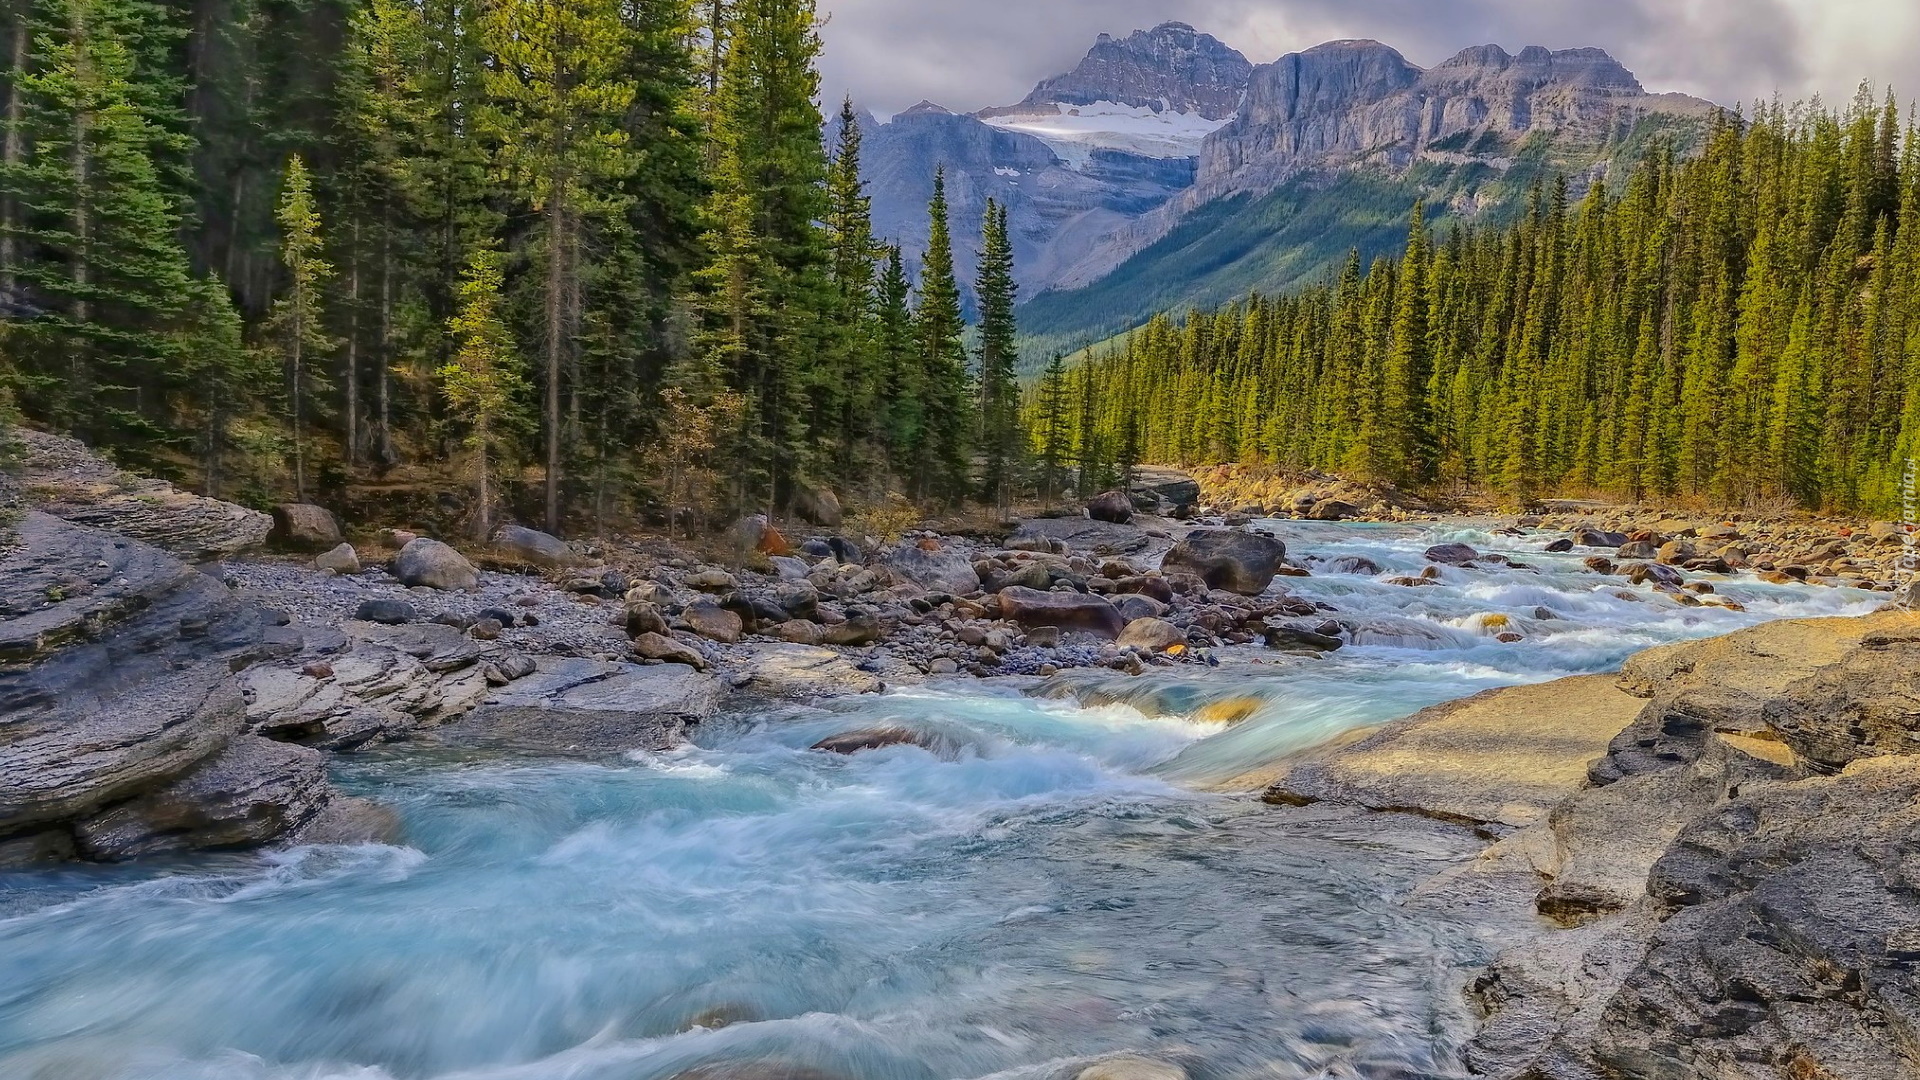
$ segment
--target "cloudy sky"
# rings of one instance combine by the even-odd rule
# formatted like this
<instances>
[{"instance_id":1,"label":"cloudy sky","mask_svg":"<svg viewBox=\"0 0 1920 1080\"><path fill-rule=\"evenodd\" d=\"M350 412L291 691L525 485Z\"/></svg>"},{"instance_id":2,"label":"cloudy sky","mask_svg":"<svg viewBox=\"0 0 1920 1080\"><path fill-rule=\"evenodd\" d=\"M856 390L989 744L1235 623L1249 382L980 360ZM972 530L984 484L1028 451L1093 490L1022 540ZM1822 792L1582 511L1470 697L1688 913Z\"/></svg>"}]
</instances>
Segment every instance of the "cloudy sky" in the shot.
<instances>
[{"instance_id":1,"label":"cloudy sky","mask_svg":"<svg viewBox=\"0 0 1920 1080\"><path fill-rule=\"evenodd\" d=\"M1040 78L1070 69L1101 31L1121 35L1169 20L1184 21L1227 42L1258 63L1330 39L1368 37L1394 45L1416 63L1429 66L1472 44L1497 43L1514 50L1533 43L1556 48L1596 45L1607 49L1638 74L1648 89L1684 91L1731 104L1771 95L1849 97L1863 78L1899 88L1903 98L1920 97L1920 3L1915 0L817 0L826 19L823 93L831 101L848 92L877 113L890 114L925 97L959 111L1017 102Z\"/></svg>"}]
</instances>

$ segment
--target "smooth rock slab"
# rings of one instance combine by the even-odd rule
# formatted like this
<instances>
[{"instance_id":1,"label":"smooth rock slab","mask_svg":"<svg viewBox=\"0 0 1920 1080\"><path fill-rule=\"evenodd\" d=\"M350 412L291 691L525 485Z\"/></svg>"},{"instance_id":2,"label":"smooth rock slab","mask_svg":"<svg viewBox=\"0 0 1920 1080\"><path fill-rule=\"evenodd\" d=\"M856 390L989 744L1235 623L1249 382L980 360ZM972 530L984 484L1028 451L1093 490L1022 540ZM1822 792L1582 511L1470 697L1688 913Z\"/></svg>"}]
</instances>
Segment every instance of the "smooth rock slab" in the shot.
<instances>
[{"instance_id":1,"label":"smooth rock slab","mask_svg":"<svg viewBox=\"0 0 1920 1080\"><path fill-rule=\"evenodd\" d=\"M494 694L461 720L431 733L432 740L442 744L544 753L592 753L668 749L679 742L687 725L712 716L720 706L723 691L719 679L678 664L646 666L573 659L542 659L535 673Z\"/></svg>"},{"instance_id":2,"label":"smooth rock slab","mask_svg":"<svg viewBox=\"0 0 1920 1080\"><path fill-rule=\"evenodd\" d=\"M747 692L782 698L811 698L876 693L885 690L885 683L879 678L854 666L847 658L831 649L794 644L758 646L740 666L741 688Z\"/></svg>"},{"instance_id":3,"label":"smooth rock slab","mask_svg":"<svg viewBox=\"0 0 1920 1080\"><path fill-rule=\"evenodd\" d=\"M1098 554L1126 555L1141 552L1151 546L1153 538L1140 525L1082 518L1045 518L1023 521L1009 540L1009 545L1020 548L1033 541L1059 541L1072 550Z\"/></svg>"},{"instance_id":4,"label":"smooth rock slab","mask_svg":"<svg viewBox=\"0 0 1920 1080\"><path fill-rule=\"evenodd\" d=\"M1296 804L1331 801L1374 809L1408 811L1451 821L1521 827L1540 821L1556 803L1583 788L1589 762L1605 753L1608 743L1632 722L1645 704L1616 687L1614 675L1575 677L1541 685L1508 687L1427 709L1359 741L1293 764L1268 794L1269 801Z\"/></svg>"}]
</instances>

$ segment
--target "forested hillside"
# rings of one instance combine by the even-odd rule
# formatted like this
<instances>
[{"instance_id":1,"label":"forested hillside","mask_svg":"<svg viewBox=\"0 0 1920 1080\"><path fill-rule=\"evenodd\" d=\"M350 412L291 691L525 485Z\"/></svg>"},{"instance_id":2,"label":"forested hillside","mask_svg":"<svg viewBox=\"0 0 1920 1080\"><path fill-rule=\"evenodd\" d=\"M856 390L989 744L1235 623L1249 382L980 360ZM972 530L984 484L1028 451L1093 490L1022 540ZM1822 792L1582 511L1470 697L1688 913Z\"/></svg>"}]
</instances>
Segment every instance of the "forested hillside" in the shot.
<instances>
[{"instance_id":1,"label":"forested hillside","mask_svg":"<svg viewBox=\"0 0 1920 1080\"><path fill-rule=\"evenodd\" d=\"M785 504L809 482L947 500L970 492L972 455L1017 441L1003 330L982 334L983 356L965 350L950 255L936 238L922 288L911 297L898 254L875 244L859 172L859 129L849 122L835 151L823 147L812 0L191 0L32 0L10 6L0 191L0 374L9 410L233 499L317 498L405 467L441 475L464 523L479 531L508 514L558 528L675 506L716 514ZM1007 289L1003 231L986 243L981 289ZM984 223L935 221L935 238Z\"/></svg>"},{"instance_id":2,"label":"forested hillside","mask_svg":"<svg viewBox=\"0 0 1920 1080\"><path fill-rule=\"evenodd\" d=\"M1880 105L1864 92L1848 109L1767 107L1749 121L1721 120L1695 159L1656 149L1618 186L1599 185L1571 205L1563 183L1538 186L1523 220L1508 228L1429 227L1417 206L1404 251L1364 266L1356 255L1327 282L1291 296L1257 296L1180 318L1161 316L1072 374L1057 365L1035 392L1030 422L1043 446L1050 438L1045 414L1089 415L1083 431L1054 424L1063 455L1126 445L1141 459L1193 463L1256 461L1340 471L1413 486L1496 491L1515 497L1588 491L1632 498L1682 495L1733 505L1787 501L1809 507L1894 510L1920 428L1920 142L1891 99Z\"/></svg>"}]
</instances>

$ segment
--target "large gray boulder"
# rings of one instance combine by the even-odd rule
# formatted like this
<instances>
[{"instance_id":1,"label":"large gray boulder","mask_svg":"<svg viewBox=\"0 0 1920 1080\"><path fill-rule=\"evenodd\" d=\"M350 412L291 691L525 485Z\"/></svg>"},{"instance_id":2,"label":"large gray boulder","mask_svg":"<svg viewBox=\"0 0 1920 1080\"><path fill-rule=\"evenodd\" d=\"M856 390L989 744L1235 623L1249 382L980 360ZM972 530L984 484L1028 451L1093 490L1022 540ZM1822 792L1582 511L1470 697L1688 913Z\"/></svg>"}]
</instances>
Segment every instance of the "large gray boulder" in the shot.
<instances>
[{"instance_id":1,"label":"large gray boulder","mask_svg":"<svg viewBox=\"0 0 1920 1080\"><path fill-rule=\"evenodd\" d=\"M395 559L392 568L393 576L408 587L421 586L447 591L475 591L479 585L479 572L463 555L444 543L426 538L417 538L405 545Z\"/></svg>"},{"instance_id":2,"label":"large gray boulder","mask_svg":"<svg viewBox=\"0 0 1920 1080\"><path fill-rule=\"evenodd\" d=\"M1089 518L1042 518L1022 522L1009 540L1009 545L1016 548L1032 547L1031 540L1058 541L1071 550L1104 555L1126 555L1140 552L1151 546L1153 538L1142 528L1135 524L1096 520Z\"/></svg>"},{"instance_id":3,"label":"large gray boulder","mask_svg":"<svg viewBox=\"0 0 1920 1080\"><path fill-rule=\"evenodd\" d=\"M1197 530L1178 542L1164 559L1162 569L1168 572L1183 571L1199 577L1211 588L1252 596L1264 593L1271 585L1286 556L1285 543L1271 536L1240 530Z\"/></svg>"},{"instance_id":4,"label":"large gray boulder","mask_svg":"<svg viewBox=\"0 0 1920 1080\"><path fill-rule=\"evenodd\" d=\"M1044 592L1017 586L1001 591L998 596L1002 616L1025 627L1056 627L1062 630L1093 633L1109 639L1118 639L1126 628L1126 621L1112 603L1100 596L1073 592Z\"/></svg>"},{"instance_id":5,"label":"large gray boulder","mask_svg":"<svg viewBox=\"0 0 1920 1080\"><path fill-rule=\"evenodd\" d=\"M330 549L342 543L343 536L335 515L324 507L302 503L287 503L274 506L270 512L274 525L268 539L282 547L313 551Z\"/></svg>"},{"instance_id":6,"label":"large gray boulder","mask_svg":"<svg viewBox=\"0 0 1920 1080\"><path fill-rule=\"evenodd\" d=\"M495 531L490 543L497 553L507 558L535 566L553 568L578 566L586 562L569 544L547 533L517 525L505 525Z\"/></svg>"},{"instance_id":7,"label":"large gray boulder","mask_svg":"<svg viewBox=\"0 0 1920 1080\"><path fill-rule=\"evenodd\" d=\"M910 540L889 549L882 558L883 566L898 577L912 583L929 592L963 596L980 591L981 581L971 562L963 552L951 547L941 546L930 549Z\"/></svg>"}]
</instances>

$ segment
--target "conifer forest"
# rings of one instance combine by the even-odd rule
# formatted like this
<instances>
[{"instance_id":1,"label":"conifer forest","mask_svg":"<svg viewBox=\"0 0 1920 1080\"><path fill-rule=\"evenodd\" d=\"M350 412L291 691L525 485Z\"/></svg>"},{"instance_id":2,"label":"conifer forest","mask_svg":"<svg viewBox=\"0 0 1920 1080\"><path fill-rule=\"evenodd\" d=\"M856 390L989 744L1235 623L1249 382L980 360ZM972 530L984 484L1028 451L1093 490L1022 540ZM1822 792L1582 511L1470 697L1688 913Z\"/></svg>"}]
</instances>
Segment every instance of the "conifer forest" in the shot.
<instances>
[{"instance_id":1,"label":"conifer forest","mask_svg":"<svg viewBox=\"0 0 1920 1080\"><path fill-rule=\"evenodd\" d=\"M1663 145L1630 170L1543 184L1516 225L1429 224L1415 206L1406 248L1295 295L1250 297L1216 311L1172 312L1021 383L1013 258L1005 207L956 221L936 180L925 250L904 252L876 238L861 172L861 123L850 102L829 128L819 100L819 16L811 0L23 0L10 6L0 196L0 377L9 414L76 435L124 460L240 502L301 499L413 468L443 477L477 534L510 516L558 530L680 509L712 523L746 509L784 510L811 487L945 505L1103 488L1134 463L1255 462L1327 470L1418 488L1529 496L1584 492L1858 509L1892 505L1920 426L1920 144L1892 99L1729 112L1687 153ZM978 266L955 265L955 231L980 230Z\"/></svg>"},{"instance_id":2,"label":"conifer forest","mask_svg":"<svg viewBox=\"0 0 1920 1080\"><path fill-rule=\"evenodd\" d=\"M1748 118L1724 115L1691 158L1660 148L1626 176L1596 181L1576 200L1565 181L1536 189L1522 221L1511 227L1431 226L1416 206L1404 251L1363 266L1356 255L1335 279L1292 296L1254 296L1217 310L1164 316L1097 352L1084 373L1052 368L1039 395L1091 400L1094 415L1085 426L1056 425L1061 445L1087 440L1149 460L1188 463L1260 462L1330 471L1422 489L1487 491L1518 500L1561 493L1629 498L1692 497L1705 504L1893 512L1920 439L1920 142L1891 98L1881 105L1864 92L1849 108L1765 106Z\"/></svg>"}]
</instances>

